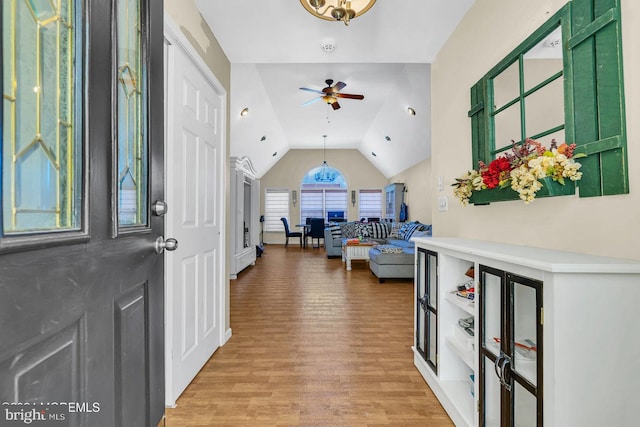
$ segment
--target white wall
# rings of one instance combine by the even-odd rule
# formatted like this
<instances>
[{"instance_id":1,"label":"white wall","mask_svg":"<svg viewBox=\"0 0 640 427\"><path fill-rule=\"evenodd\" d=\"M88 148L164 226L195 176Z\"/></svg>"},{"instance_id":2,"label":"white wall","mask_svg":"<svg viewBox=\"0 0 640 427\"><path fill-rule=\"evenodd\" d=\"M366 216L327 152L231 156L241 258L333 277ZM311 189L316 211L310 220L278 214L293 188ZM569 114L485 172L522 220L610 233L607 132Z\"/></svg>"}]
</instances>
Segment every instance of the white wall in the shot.
<instances>
[{"instance_id":1,"label":"white wall","mask_svg":"<svg viewBox=\"0 0 640 427\"><path fill-rule=\"evenodd\" d=\"M622 0L623 60L624 64L630 194L582 199L576 196L570 196L539 199L526 206L522 201L499 202L486 206L461 206L453 196L450 185L456 178L472 167L470 119L466 116L470 106L470 87L554 13L565 4L564 0L531 1L527 0L477 0L440 52L432 67L432 160L431 199L434 236L458 236L603 255L640 259L640 252L637 248L640 240L640 150L637 145L640 138L640 121L636 119L640 114L640 51L637 46L640 39L640 2L633 0ZM437 211L437 197L445 194L449 197L449 209L446 213ZM445 177L445 191L437 191L437 176Z\"/></svg>"}]
</instances>

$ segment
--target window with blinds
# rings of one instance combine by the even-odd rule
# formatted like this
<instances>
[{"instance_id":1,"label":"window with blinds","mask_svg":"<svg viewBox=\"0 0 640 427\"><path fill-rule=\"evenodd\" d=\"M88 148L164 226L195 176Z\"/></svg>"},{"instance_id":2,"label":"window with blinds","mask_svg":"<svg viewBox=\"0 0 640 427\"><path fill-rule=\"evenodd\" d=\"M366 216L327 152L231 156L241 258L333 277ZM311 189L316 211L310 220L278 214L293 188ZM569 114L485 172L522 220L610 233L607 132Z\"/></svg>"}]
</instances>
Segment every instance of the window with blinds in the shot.
<instances>
[{"instance_id":1,"label":"window with blinds","mask_svg":"<svg viewBox=\"0 0 640 427\"><path fill-rule=\"evenodd\" d=\"M306 222L306 218L320 217L327 220L327 212L332 211L343 211L346 219L348 205L347 204L347 189L301 189L300 207L301 223Z\"/></svg>"},{"instance_id":2,"label":"window with blinds","mask_svg":"<svg viewBox=\"0 0 640 427\"><path fill-rule=\"evenodd\" d=\"M382 209L382 191L380 188L375 190L359 190L359 218L383 218Z\"/></svg>"},{"instance_id":3,"label":"window with blinds","mask_svg":"<svg viewBox=\"0 0 640 427\"><path fill-rule=\"evenodd\" d=\"M280 232L284 230L281 220L282 216L289 220L289 191L286 189L266 189L265 194L265 206L264 227L264 231L271 232Z\"/></svg>"}]
</instances>

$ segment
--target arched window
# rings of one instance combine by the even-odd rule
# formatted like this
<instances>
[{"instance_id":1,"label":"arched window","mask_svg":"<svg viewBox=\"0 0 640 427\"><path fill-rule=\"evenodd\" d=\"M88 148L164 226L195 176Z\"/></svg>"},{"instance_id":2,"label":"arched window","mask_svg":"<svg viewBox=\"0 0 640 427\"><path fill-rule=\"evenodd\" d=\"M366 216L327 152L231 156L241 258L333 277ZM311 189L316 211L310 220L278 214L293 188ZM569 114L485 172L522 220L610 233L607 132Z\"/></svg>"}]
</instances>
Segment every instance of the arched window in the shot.
<instances>
[{"instance_id":1,"label":"arched window","mask_svg":"<svg viewBox=\"0 0 640 427\"><path fill-rule=\"evenodd\" d=\"M348 200L347 193L347 184L345 178L339 170L329 167L325 162L322 166L313 168L306 173L302 180L300 188L300 214L301 222L306 222L306 218L318 217L323 218L327 221L339 220L346 221L347 217Z\"/></svg>"}]
</instances>

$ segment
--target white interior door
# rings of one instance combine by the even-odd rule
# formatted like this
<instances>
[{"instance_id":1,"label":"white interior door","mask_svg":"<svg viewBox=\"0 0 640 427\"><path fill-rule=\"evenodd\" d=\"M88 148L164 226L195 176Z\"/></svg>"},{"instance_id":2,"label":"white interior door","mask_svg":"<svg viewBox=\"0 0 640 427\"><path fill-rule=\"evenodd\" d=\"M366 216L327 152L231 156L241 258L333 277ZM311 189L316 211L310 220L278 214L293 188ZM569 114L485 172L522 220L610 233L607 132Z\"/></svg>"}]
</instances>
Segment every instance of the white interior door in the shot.
<instances>
[{"instance_id":1,"label":"white interior door","mask_svg":"<svg viewBox=\"0 0 640 427\"><path fill-rule=\"evenodd\" d=\"M226 95L211 73L206 71L189 52L186 42L167 36L168 93L167 112L166 178L168 211L166 225L168 234L179 241L179 250L167 254L166 274L167 284L166 322L167 338L166 366L167 372L166 405L173 406L180 395L217 348L223 343L224 301L224 187L225 132L224 125Z\"/></svg>"}]
</instances>

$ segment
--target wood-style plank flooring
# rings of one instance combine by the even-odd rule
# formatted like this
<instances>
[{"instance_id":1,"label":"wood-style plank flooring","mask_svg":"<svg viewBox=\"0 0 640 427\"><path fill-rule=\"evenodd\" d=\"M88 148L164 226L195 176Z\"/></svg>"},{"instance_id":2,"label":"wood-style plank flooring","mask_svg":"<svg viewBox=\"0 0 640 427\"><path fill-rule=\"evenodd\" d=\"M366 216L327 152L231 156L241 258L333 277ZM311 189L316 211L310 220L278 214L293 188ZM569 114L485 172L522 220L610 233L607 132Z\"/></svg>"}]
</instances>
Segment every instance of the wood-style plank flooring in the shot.
<instances>
[{"instance_id":1,"label":"wood-style plank flooring","mask_svg":"<svg viewBox=\"0 0 640 427\"><path fill-rule=\"evenodd\" d=\"M227 425L235 426L453 426L451 421L413 364L412 344L413 338L413 284L406 280L388 280L380 285L364 261L353 261L353 271L347 272L340 259L327 259L325 250L290 244L288 249L281 245L266 245L263 256L231 282L230 307L232 338L214 354L177 402L177 407L166 411L166 427Z\"/></svg>"}]
</instances>

